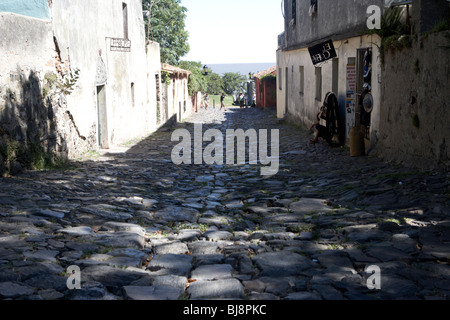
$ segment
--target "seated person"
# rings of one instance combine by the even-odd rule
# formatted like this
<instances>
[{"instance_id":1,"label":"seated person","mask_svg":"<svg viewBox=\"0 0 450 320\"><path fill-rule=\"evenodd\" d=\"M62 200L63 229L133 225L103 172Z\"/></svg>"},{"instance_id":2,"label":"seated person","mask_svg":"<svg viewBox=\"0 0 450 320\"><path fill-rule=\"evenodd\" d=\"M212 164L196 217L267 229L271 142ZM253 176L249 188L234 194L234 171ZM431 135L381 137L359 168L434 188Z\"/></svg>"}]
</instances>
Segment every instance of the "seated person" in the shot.
<instances>
[{"instance_id":1,"label":"seated person","mask_svg":"<svg viewBox=\"0 0 450 320\"><path fill-rule=\"evenodd\" d=\"M316 116L317 120L310 128L310 130L314 130L315 134L314 138L309 141L312 143L316 143L320 137L324 139L328 142L330 140L329 133L326 127L326 123L323 123L327 121L326 112L326 107L322 106Z\"/></svg>"}]
</instances>

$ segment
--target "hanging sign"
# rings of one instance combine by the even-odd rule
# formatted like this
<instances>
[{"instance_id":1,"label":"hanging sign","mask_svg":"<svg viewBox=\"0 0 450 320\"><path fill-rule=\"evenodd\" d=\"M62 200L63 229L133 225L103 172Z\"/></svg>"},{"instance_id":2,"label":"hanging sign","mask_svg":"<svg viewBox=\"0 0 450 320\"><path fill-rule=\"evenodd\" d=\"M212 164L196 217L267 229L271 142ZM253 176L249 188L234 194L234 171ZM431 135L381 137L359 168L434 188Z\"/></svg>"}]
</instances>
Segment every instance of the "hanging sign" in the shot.
<instances>
[{"instance_id":1,"label":"hanging sign","mask_svg":"<svg viewBox=\"0 0 450 320\"><path fill-rule=\"evenodd\" d=\"M315 65L336 57L337 55L332 41L328 39L328 41L319 44L308 48L313 64Z\"/></svg>"}]
</instances>

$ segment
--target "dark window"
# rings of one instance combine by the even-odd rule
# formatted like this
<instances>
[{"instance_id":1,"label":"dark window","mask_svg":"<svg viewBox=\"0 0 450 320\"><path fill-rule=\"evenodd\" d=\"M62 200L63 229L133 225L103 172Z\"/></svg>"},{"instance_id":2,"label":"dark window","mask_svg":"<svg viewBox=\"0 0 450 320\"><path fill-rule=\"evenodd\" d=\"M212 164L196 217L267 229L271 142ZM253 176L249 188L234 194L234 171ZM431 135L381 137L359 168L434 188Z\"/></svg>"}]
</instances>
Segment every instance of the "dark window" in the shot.
<instances>
[{"instance_id":1,"label":"dark window","mask_svg":"<svg viewBox=\"0 0 450 320\"><path fill-rule=\"evenodd\" d=\"M124 38L128 40L128 12L127 5L126 3L122 3L123 19Z\"/></svg>"},{"instance_id":2,"label":"dark window","mask_svg":"<svg viewBox=\"0 0 450 320\"><path fill-rule=\"evenodd\" d=\"M304 72L304 66L300 66L299 69L300 81L300 85L299 83L300 88L299 93L302 94L304 93L305 86L304 75L305 75Z\"/></svg>"},{"instance_id":3,"label":"dark window","mask_svg":"<svg viewBox=\"0 0 450 320\"><path fill-rule=\"evenodd\" d=\"M278 75L279 73L279 77L277 77L279 82L279 90L282 90L282 68L279 68Z\"/></svg>"},{"instance_id":4,"label":"dark window","mask_svg":"<svg viewBox=\"0 0 450 320\"><path fill-rule=\"evenodd\" d=\"M297 7L296 2L297 2L296 0L292 0L292 20L295 25L297 21L296 19Z\"/></svg>"},{"instance_id":5,"label":"dark window","mask_svg":"<svg viewBox=\"0 0 450 320\"><path fill-rule=\"evenodd\" d=\"M315 68L316 90L316 100L321 101L322 97L322 69L321 67L317 67Z\"/></svg>"}]
</instances>

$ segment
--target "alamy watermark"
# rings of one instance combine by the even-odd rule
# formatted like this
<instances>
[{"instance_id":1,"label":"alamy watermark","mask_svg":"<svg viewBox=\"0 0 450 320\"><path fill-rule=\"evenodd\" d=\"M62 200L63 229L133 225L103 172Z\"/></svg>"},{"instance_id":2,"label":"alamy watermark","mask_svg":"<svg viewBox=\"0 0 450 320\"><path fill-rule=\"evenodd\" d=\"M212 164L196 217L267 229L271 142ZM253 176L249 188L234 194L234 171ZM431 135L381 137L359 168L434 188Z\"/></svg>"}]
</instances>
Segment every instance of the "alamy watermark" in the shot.
<instances>
[{"instance_id":1,"label":"alamy watermark","mask_svg":"<svg viewBox=\"0 0 450 320\"><path fill-rule=\"evenodd\" d=\"M379 6L375 5L370 5L367 9L367 14L370 15L367 20L367 28L371 30L376 29L381 29L381 9Z\"/></svg>"},{"instance_id":2,"label":"alamy watermark","mask_svg":"<svg viewBox=\"0 0 450 320\"><path fill-rule=\"evenodd\" d=\"M270 156L268 148L268 129L262 129L259 130L249 129L245 131L242 129L227 129L225 136L219 129L208 129L203 133L202 124L194 124L194 135L193 140L190 132L186 129L177 129L172 133L171 142L182 141L173 147L171 156L172 162L177 165L184 164L206 164L210 165L214 164L241 165L246 164L246 141L248 141L248 163L252 165L257 165L258 161L262 165L260 170L262 176L271 176L277 174L279 169L279 129L271 129L270 150ZM211 142L206 146L203 150L203 142ZM226 151L226 160L224 160L224 147ZM193 160L192 157L192 149L193 151Z\"/></svg>"},{"instance_id":3,"label":"alamy watermark","mask_svg":"<svg viewBox=\"0 0 450 320\"><path fill-rule=\"evenodd\" d=\"M370 274L366 281L366 285L369 290L380 290L381 288L381 270L379 266L375 265L370 265L365 268L365 273Z\"/></svg>"},{"instance_id":4,"label":"alamy watermark","mask_svg":"<svg viewBox=\"0 0 450 320\"><path fill-rule=\"evenodd\" d=\"M66 272L69 276L66 282L67 288L70 290L78 289L77 290L81 289L81 272L80 267L75 265L72 265L68 267Z\"/></svg>"}]
</instances>

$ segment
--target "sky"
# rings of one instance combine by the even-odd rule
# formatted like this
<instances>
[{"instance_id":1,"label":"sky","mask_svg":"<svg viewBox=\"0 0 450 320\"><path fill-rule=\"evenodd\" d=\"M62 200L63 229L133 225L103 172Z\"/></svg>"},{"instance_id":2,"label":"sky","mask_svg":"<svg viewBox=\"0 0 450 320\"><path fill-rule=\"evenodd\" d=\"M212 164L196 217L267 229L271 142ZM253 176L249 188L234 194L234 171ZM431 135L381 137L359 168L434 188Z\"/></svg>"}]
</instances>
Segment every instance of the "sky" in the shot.
<instances>
[{"instance_id":1,"label":"sky","mask_svg":"<svg viewBox=\"0 0 450 320\"><path fill-rule=\"evenodd\" d=\"M281 0L181 0L181 5L187 8L186 29L189 33L190 52L181 60L199 61L205 64L240 63L255 63L276 62L277 38L284 30L284 23L281 8Z\"/></svg>"}]
</instances>

